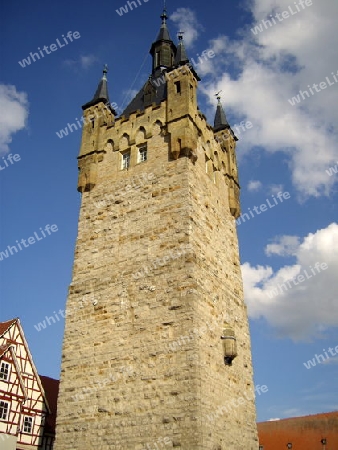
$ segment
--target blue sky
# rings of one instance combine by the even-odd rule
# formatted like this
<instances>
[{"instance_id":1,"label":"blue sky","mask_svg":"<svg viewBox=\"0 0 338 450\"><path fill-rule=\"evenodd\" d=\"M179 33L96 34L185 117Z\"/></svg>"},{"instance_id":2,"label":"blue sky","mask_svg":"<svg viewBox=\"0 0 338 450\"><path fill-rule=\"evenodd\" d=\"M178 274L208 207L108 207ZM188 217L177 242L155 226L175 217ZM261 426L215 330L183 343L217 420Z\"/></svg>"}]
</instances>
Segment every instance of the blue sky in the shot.
<instances>
[{"instance_id":1,"label":"blue sky","mask_svg":"<svg viewBox=\"0 0 338 450\"><path fill-rule=\"evenodd\" d=\"M183 29L189 56L197 61L203 50L214 50L215 56L197 67L200 75L199 104L211 123L215 109L215 93L220 91L229 122L234 126L242 121L252 123L239 134L238 151L242 212L271 203L278 193L289 193L290 198L251 216L238 226L245 295L250 316L255 384L267 385L269 390L257 398L258 420L338 410L338 357L331 356L308 370L303 363L338 345L338 272L337 149L338 53L336 43L337 0L315 1L291 13L289 7L295 2L267 0L230 2L169 0L170 29L173 40L179 29ZM1 302L0 321L19 316L40 374L59 378L63 329L63 319L39 332L33 327L64 306L71 275L80 199L77 190L77 162L81 132L76 130L60 140L56 133L82 116L81 106L92 98L105 63L110 67L108 72L110 100L122 108L143 84L150 73L151 61L148 51L159 30L162 1L150 0L120 16L115 10L125 5L125 1L67 2L20 1L15 3L5 2L1 7L2 68L0 74L0 186L1 206L0 251L36 233L41 239L0 262ZM29 54L56 43L56 50L25 67L19 64ZM297 285L291 280L311 270L317 262L328 265ZM61 47L57 45L69 31L78 32L80 37ZM39 228L55 224L58 230L43 238ZM290 286L271 297L271 292L288 281ZM289 11L289 17L279 21L275 14ZM20 155L20 160L10 162L8 154ZM290 100L301 93L294 106Z\"/></svg>"}]
</instances>

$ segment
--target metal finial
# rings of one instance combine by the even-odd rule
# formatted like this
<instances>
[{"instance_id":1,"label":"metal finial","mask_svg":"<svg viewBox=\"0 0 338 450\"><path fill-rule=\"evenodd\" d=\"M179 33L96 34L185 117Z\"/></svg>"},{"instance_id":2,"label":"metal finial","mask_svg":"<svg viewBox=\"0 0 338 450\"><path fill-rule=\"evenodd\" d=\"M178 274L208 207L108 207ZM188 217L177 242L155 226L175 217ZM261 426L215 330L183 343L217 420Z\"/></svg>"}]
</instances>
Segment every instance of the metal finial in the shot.
<instances>
[{"instance_id":1,"label":"metal finial","mask_svg":"<svg viewBox=\"0 0 338 450\"><path fill-rule=\"evenodd\" d=\"M108 73L108 65L106 64L104 64L103 75L103 79L107 80L106 74Z\"/></svg>"},{"instance_id":2,"label":"metal finial","mask_svg":"<svg viewBox=\"0 0 338 450\"><path fill-rule=\"evenodd\" d=\"M215 94L216 97L220 105L221 101L221 96L220 95L222 91L221 89L219 92Z\"/></svg>"},{"instance_id":3,"label":"metal finial","mask_svg":"<svg viewBox=\"0 0 338 450\"><path fill-rule=\"evenodd\" d=\"M163 24L167 22L166 21L168 17L167 15L166 0L164 0L164 3L163 12L161 16L162 22Z\"/></svg>"}]
</instances>

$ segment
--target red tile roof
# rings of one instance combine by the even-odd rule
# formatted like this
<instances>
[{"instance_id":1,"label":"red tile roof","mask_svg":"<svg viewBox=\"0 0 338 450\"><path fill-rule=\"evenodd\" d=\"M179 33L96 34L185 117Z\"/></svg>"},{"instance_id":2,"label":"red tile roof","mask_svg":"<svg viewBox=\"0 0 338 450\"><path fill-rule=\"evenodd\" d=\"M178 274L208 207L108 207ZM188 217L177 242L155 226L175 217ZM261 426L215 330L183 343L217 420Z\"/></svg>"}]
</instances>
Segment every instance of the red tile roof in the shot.
<instances>
[{"instance_id":1,"label":"red tile roof","mask_svg":"<svg viewBox=\"0 0 338 450\"><path fill-rule=\"evenodd\" d=\"M45 391L45 393L49 406L51 410L51 414L47 416L46 420L45 429L45 433L50 433L55 435L56 416L57 412L57 401L59 389L59 381L45 376L40 376L41 383Z\"/></svg>"},{"instance_id":2,"label":"red tile roof","mask_svg":"<svg viewBox=\"0 0 338 450\"><path fill-rule=\"evenodd\" d=\"M308 416L292 418L275 421L262 422L258 424L259 443L263 446L264 450L286 450L287 443L292 443L294 450L323 450L321 439L326 438L327 440L326 450L334 450L338 449L338 411L334 412Z\"/></svg>"},{"instance_id":3,"label":"red tile roof","mask_svg":"<svg viewBox=\"0 0 338 450\"><path fill-rule=\"evenodd\" d=\"M10 326L16 322L17 322L18 318L4 322L0 322L0 338L10 327Z\"/></svg>"}]
</instances>

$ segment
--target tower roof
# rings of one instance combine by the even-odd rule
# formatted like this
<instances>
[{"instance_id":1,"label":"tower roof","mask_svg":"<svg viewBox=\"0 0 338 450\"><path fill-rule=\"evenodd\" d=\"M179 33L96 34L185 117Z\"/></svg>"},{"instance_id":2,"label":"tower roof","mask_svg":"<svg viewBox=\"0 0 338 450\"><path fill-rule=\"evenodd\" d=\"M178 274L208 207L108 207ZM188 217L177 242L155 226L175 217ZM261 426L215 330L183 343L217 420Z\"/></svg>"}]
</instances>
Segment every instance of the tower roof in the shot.
<instances>
[{"instance_id":1,"label":"tower roof","mask_svg":"<svg viewBox=\"0 0 338 450\"><path fill-rule=\"evenodd\" d=\"M179 42L177 48L174 65L176 66L181 65L183 65L189 62L186 51L183 39L183 32L180 32L178 38L179 38Z\"/></svg>"},{"instance_id":2,"label":"tower roof","mask_svg":"<svg viewBox=\"0 0 338 450\"><path fill-rule=\"evenodd\" d=\"M82 107L83 110L100 102L106 103L104 104L110 103L109 98L108 92L107 77L106 75L108 71L107 65L105 65L103 71L103 75L99 83L96 91L92 100L84 105Z\"/></svg>"},{"instance_id":3,"label":"tower roof","mask_svg":"<svg viewBox=\"0 0 338 450\"><path fill-rule=\"evenodd\" d=\"M219 131L226 128L230 128L230 126L227 120L221 101L221 97L219 95L217 96L218 102L214 122L214 131Z\"/></svg>"},{"instance_id":4,"label":"tower roof","mask_svg":"<svg viewBox=\"0 0 338 450\"><path fill-rule=\"evenodd\" d=\"M162 24L158 35L156 41L156 42L165 40L166 41L171 41L171 40L168 28L167 29L167 24L166 22L168 18L167 13L166 7L165 6L162 15L160 16L162 20Z\"/></svg>"},{"instance_id":5,"label":"tower roof","mask_svg":"<svg viewBox=\"0 0 338 450\"><path fill-rule=\"evenodd\" d=\"M171 39L167 26L167 12L165 6L162 15L160 16L162 20L162 24L158 35L156 40L152 44L150 52L153 58L153 67L152 74L157 76L161 73L163 69L168 69L172 68L176 51L176 47L174 43Z\"/></svg>"}]
</instances>

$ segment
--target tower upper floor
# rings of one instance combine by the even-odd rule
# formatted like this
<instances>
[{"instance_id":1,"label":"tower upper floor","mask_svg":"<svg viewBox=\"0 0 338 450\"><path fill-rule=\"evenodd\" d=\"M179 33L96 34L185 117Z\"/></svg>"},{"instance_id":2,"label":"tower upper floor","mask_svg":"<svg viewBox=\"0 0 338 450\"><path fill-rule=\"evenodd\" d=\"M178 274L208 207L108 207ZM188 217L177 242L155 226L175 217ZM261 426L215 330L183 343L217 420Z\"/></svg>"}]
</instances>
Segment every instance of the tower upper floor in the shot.
<instances>
[{"instance_id":1,"label":"tower upper floor","mask_svg":"<svg viewBox=\"0 0 338 450\"><path fill-rule=\"evenodd\" d=\"M93 99L83 106L84 123L79 160L79 177L78 190L82 192L92 191L99 179L100 166L106 158L107 153L113 152L118 155L116 161L118 166L116 170L129 170L141 163L145 163L150 156L148 146L157 129L169 146L168 161L185 157L195 164L199 157L205 165L205 171L213 183L224 186L228 193L230 213L236 218L240 215L239 196L239 187L236 157L236 137L229 124L219 98L213 127L210 125L198 107L197 96L199 77L188 58L181 32L176 46L171 39L167 25L167 13L165 9L161 16L162 24L157 38L149 50L152 57L152 70L148 79L119 117L109 103L107 72L106 66Z\"/></svg>"}]
</instances>

